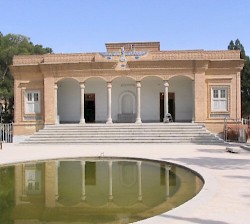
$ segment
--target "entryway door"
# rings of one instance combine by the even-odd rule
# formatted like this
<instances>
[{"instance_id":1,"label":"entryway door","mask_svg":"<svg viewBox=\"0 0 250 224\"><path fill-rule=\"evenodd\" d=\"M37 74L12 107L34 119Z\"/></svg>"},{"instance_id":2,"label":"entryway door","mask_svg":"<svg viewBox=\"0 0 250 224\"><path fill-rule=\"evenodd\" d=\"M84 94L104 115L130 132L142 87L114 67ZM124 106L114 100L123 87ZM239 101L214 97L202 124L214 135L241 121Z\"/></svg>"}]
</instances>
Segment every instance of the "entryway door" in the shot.
<instances>
[{"instance_id":1,"label":"entryway door","mask_svg":"<svg viewBox=\"0 0 250 224\"><path fill-rule=\"evenodd\" d=\"M85 122L88 123L94 123L95 121L95 94L84 94L84 112Z\"/></svg>"},{"instance_id":2,"label":"entryway door","mask_svg":"<svg viewBox=\"0 0 250 224\"><path fill-rule=\"evenodd\" d=\"M169 112L172 116L174 122L175 120L175 93L170 93L172 92L168 93L168 104ZM160 121L162 122L164 118L164 94L162 91L160 94Z\"/></svg>"}]
</instances>

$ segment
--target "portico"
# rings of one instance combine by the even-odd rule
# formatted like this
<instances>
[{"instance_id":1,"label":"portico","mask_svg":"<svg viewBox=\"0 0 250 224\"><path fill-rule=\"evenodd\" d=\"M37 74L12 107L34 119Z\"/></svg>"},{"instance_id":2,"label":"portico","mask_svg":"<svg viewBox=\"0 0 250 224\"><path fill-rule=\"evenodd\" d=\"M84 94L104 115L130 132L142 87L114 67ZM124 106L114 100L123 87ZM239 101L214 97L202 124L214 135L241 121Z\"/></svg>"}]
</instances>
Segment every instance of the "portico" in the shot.
<instances>
[{"instance_id":1,"label":"portico","mask_svg":"<svg viewBox=\"0 0 250 224\"><path fill-rule=\"evenodd\" d=\"M125 123L160 122L160 113L165 114L169 112L169 81L164 81L155 77L148 77L140 81L136 81L130 78L117 78L111 82L107 82L96 79L80 83L73 79L63 79L55 83L55 98L58 103L55 103L56 123L81 123L79 124L98 122L110 124L114 122ZM190 122L192 119L191 115L193 111L191 95L192 90L190 86L183 90L189 95L189 101L186 106L189 107L186 113L187 117L181 118L181 113L177 114L177 120L179 116L180 121L186 121ZM95 104L95 111L91 111L96 115L95 119L85 121L86 114L85 109L88 109L86 98L89 94L93 95L93 104ZM179 78L180 82L184 82L185 78ZM173 89L178 83L178 79L173 85ZM161 102L161 95L165 96L163 102ZM153 84L157 87L149 89L152 84ZM151 100L156 100L157 102L152 103ZM171 105L172 109L173 112L174 105ZM149 115L148 110L152 110ZM161 108L161 103L163 107Z\"/></svg>"}]
</instances>

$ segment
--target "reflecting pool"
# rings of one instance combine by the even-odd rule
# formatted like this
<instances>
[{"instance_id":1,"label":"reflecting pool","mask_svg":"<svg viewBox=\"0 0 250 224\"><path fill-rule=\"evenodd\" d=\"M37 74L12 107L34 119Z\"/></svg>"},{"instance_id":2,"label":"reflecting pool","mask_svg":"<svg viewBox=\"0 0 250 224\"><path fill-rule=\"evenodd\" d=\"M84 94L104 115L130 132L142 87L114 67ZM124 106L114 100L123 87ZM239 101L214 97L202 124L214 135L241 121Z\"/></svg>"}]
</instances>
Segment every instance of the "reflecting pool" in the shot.
<instances>
[{"instance_id":1,"label":"reflecting pool","mask_svg":"<svg viewBox=\"0 0 250 224\"><path fill-rule=\"evenodd\" d=\"M41 161L17 164L0 168L0 223L30 224L49 223L53 224L74 223L129 223L145 219L170 210L182 204L196 195L201 189L203 185L203 180L196 173L183 167L174 164L156 161L120 158L111 158L84 158Z\"/></svg>"}]
</instances>

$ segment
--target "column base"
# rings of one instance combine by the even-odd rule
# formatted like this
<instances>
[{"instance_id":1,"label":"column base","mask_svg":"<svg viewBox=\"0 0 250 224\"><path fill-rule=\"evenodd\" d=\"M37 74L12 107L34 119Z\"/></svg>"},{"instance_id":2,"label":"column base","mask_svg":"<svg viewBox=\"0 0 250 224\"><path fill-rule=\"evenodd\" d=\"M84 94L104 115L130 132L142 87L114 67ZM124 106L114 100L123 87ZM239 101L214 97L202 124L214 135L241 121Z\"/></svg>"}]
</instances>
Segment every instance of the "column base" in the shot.
<instances>
[{"instance_id":1,"label":"column base","mask_svg":"<svg viewBox=\"0 0 250 224\"><path fill-rule=\"evenodd\" d=\"M163 121L163 123L169 123L170 122L169 118L164 118Z\"/></svg>"},{"instance_id":2,"label":"column base","mask_svg":"<svg viewBox=\"0 0 250 224\"><path fill-rule=\"evenodd\" d=\"M107 124L113 124L112 120L113 119L109 118L106 123Z\"/></svg>"},{"instance_id":3,"label":"column base","mask_svg":"<svg viewBox=\"0 0 250 224\"><path fill-rule=\"evenodd\" d=\"M135 123L140 124L142 123L141 118L136 118L136 119Z\"/></svg>"},{"instance_id":4,"label":"column base","mask_svg":"<svg viewBox=\"0 0 250 224\"><path fill-rule=\"evenodd\" d=\"M80 122L80 124L85 124L85 119L81 119Z\"/></svg>"}]
</instances>

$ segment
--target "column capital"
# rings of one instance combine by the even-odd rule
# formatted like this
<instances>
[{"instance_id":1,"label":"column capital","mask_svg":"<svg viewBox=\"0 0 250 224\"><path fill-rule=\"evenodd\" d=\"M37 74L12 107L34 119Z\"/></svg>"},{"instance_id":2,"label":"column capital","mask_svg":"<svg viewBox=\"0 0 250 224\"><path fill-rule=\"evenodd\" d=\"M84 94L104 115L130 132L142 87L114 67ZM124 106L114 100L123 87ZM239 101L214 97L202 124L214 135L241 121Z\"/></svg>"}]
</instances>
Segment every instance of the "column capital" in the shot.
<instances>
[{"instance_id":1,"label":"column capital","mask_svg":"<svg viewBox=\"0 0 250 224\"><path fill-rule=\"evenodd\" d=\"M141 82L139 81L136 82L136 87L139 88L141 88Z\"/></svg>"},{"instance_id":2,"label":"column capital","mask_svg":"<svg viewBox=\"0 0 250 224\"><path fill-rule=\"evenodd\" d=\"M169 87L169 82L166 80L164 80L164 85L165 87Z\"/></svg>"},{"instance_id":3,"label":"column capital","mask_svg":"<svg viewBox=\"0 0 250 224\"><path fill-rule=\"evenodd\" d=\"M165 164L165 169L169 171L170 169L171 171L171 165L167 164Z\"/></svg>"},{"instance_id":4,"label":"column capital","mask_svg":"<svg viewBox=\"0 0 250 224\"><path fill-rule=\"evenodd\" d=\"M80 88L83 89L85 88L85 83L83 82L81 83L80 84Z\"/></svg>"},{"instance_id":5,"label":"column capital","mask_svg":"<svg viewBox=\"0 0 250 224\"><path fill-rule=\"evenodd\" d=\"M112 88L112 82L107 82L107 86L108 88Z\"/></svg>"}]
</instances>

